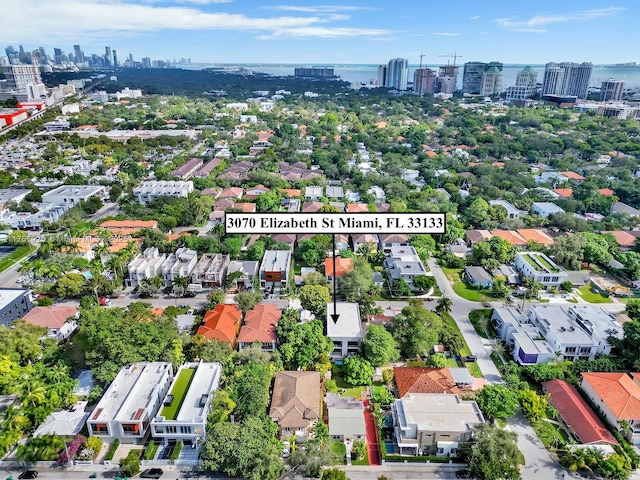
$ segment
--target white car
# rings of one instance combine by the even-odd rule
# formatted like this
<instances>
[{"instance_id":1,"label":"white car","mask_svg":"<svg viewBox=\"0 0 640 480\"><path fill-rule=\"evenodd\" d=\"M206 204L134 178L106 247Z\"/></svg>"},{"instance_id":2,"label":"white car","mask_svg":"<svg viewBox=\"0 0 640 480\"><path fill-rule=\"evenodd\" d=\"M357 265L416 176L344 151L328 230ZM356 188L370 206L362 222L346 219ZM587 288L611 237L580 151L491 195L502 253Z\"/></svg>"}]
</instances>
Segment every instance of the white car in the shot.
<instances>
[{"instance_id":1,"label":"white car","mask_svg":"<svg viewBox=\"0 0 640 480\"><path fill-rule=\"evenodd\" d=\"M286 458L287 457L289 456L291 451L290 442L288 441L283 441L283 445L282 456Z\"/></svg>"}]
</instances>

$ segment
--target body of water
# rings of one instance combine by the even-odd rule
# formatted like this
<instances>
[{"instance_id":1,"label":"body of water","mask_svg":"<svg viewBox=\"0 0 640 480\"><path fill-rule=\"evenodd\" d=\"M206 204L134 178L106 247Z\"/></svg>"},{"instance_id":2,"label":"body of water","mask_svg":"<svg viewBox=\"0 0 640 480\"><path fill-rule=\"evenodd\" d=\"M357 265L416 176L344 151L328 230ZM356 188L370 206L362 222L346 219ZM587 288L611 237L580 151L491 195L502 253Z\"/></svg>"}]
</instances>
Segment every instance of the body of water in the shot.
<instances>
[{"instance_id":1,"label":"body of water","mask_svg":"<svg viewBox=\"0 0 640 480\"><path fill-rule=\"evenodd\" d=\"M602 82L612 78L616 80L624 80L625 88L640 89L640 66L633 67L595 66L594 65L589 86L600 88ZM334 68L334 73L346 82L355 82L370 83L376 81L378 65L367 64L353 65L332 65L314 64L314 66L324 66ZM298 64L293 65L263 64L239 64L235 65L225 64L194 64L178 66L179 68L190 69L199 69L219 67L227 68L236 67L243 67L258 72L279 76L286 76L293 75L295 67L306 66ZM505 65L503 69L503 90L515 84L517 74L525 65ZM544 65L531 65L532 69L538 72L538 83L542 83L544 72ZM413 80L414 71L419 67L416 65L409 65L409 81ZM458 81L458 89L462 86L463 65L460 65ZM437 70L438 65L426 65Z\"/></svg>"}]
</instances>

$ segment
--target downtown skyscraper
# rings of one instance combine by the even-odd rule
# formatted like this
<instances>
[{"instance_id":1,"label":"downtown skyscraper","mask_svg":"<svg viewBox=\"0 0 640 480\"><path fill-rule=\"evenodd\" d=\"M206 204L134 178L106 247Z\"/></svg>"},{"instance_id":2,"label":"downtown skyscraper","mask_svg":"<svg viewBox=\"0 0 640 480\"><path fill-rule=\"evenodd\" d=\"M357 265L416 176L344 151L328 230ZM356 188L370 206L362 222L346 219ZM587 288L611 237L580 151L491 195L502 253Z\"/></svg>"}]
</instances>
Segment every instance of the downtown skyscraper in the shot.
<instances>
[{"instance_id":1,"label":"downtown skyscraper","mask_svg":"<svg viewBox=\"0 0 640 480\"><path fill-rule=\"evenodd\" d=\"M402 91L407 90L408 78L408 59L396 58L389 61L386 73L385 86L391 88Z\"/></svg>"},{"instance_id":2,"label":"downtown skyscraper","mask_svg":"<svg viewBox=\"0 0 640 480\"><path fill-rule=\"evenodd\" d=\"M556 96L574 96L581 99L586 99L588 91L589 83L593 67L593 64L589 62L584 62L580 64L571 62L564 62L560 63L550 62L545 65L545 70L542 85L541 96L555 95Z\"/></svg>"}]
</instances>

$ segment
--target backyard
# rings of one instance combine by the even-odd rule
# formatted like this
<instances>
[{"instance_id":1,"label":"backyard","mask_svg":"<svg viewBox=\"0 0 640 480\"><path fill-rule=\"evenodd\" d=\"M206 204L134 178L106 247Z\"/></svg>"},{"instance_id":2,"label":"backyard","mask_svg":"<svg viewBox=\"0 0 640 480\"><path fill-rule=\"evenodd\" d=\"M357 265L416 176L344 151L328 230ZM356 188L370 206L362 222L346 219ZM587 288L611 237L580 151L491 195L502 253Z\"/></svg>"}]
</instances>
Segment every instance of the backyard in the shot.
<instances>
[{"instance_id":1,"label":"backyard","mask_svg":"<svg viewBox=\"0 0 640 480\"><path fill-rule=\"evenodd\" d=\"M476 289L470 286L462 280L462 270L453 268L442 268L442 270L452 284L455 293L461 297L471 301L482 302L491 300L491 290L487 289Z\"/></svg>"},{"instance_id":2,"label":"backyard","mask_svg":"<svg viewBox=\"0 0 640 480\"><path fill-rule=\"evenodd\" d=\"M161 412L161 416L163 416L168 420L175 420L189 388L189 386L195 374L196 370L195 368L186 368L181 370L170 393L173 397L171 403L168 405L164 406Z\"/></svg>"},{"instance_id":3,"label":"backyard","mask_svg":"<svg viewBox=\"0 0 640 480\"><path fill-rule=\"evenodd\" d=\"M577 289L581 297L587 302L597 304L612 303L611 299L602 295L596 291L594 291L590 285L585 285Z\"/></svg>"}]
</instances>

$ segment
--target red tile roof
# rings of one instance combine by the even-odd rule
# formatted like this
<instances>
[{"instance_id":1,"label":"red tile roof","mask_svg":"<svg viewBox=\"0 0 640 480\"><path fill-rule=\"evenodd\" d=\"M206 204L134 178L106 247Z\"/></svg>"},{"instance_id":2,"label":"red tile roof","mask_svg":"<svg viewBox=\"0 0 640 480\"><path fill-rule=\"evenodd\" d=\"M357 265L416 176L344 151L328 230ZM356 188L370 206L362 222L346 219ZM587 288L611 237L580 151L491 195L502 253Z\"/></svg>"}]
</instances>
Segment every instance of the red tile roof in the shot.
<instances>
[{"instance_id":1,"label":"red tile roof","mask_svg":"<svg viewBox=\"0 0 640 480\"><path fill-rule=\"evenodd\" d=\"M462 389L456 386L448 368L399 367L394 368L395 381L398 389L399 396L402 397L408 393L443 393L456 394L460 395Z\"/></svg>"},{"instance_id":2,"label":"red tile roof","mask_svg":"<svg viewBox=\"0 0 640 480\"><path fill-rule=\"evenodd\" d=\"M339 257L335 259L336 277L340 278L346 273L354 270L354 264L352 258L341 258ZM333 266L334 258L325 258L325 275L333 277L333 273L334 271Z\"/></svg>"},{"instance_id":3,"label":"red tile roof","mask_svg":"<svg viewBox=\"0 0 640 480\"><path fill-rule=\"evenodd\" d=\"M576 435L581 443L586 444L598 444L603 443L614 444L618 443L613 436L607 429L604 424L589 406L585 400L578 392L576 388L565 381L556 379L542 383L544 390L550 394L550 403L558 412L564 422Z\"/></svg>"},{"instance_id":4,"label":"red tile roof","mask_svg":"<svg viewBox=\"0 0 640 480\"><path fill-rule=\"evenodd\" d=\"M239 343L251 343L256 342L269 343L276 342L277 339L275 331L275 327L281 316L282 312L276 309L276 304L259 304L245 314L244 323L237 338Z\"/></svg>"},{"instance_id":5,"label":"red tile roof","mask_svg":"<svg viewBox=\"0 0 640 480\"><path fill-rule=\"evenodd\" d=\"M533 241L543 245L553 245L554 243L553 238L543 231L538 229L518 229L517 232L518 234L528 241Z\"/></svg>"},{"instance_id":6,"label":"red tile roof","mask_svg":"<svg viewBox=\"0 0 640 480\"><path fill-rule=\"evenodd\" d=\"M233 207L234 209L238 209L242 212L247 213L252 213L256 211L256 204L254 203L249 203L237 202Z\"/></svg>"},{"instance_id":7,"label":"red tile roof","mask_svg":"<svg viewBox=\"0 0 640 480\"><path fill-rule=\"evenodd\" d=\"M242 313L235 304L219 304L212 310L207 311L203 319L204 324L199 327L197 331L197 335L202 335L208 340L217 340L223 342L229 343L235 346L237 332L242 318Z\"/></svg>"},{"instance_id":8,"label":"red tile roof","mask_svg":"<svg viewBox=\"0 0 640 480\"><path fill-rule=\"evenodd\" d=\"M624 231L603 231L602 234L610 234L614 236L617 242L620 247L635 247L636 243L636 237L628 232Z\"/></svg>"},{"instance_id":9,"label":"red tile roof","mask_svg":"<svg viewBox=\"0 0 640 480\"><path fill-rule=\"evenodd\" d=\"M567 198L571 197L573 193L572 189L568 188L557 188L552 190L557 194L562 197Z\"/></svg>"},{"instance_id":10,"label":"red tile roof","mask_svg":"<svg viewBox=\"0 0 640 480\"><path fill-rule=\"evenodd\" d=\"M133 229L154 228L158 228L158 222L155 220L144 221L142 220L109 220L101 223L99 226L106 229Z\"/></svg>"},{"instance_id":11,"label":"red tile roof","mask_svg":"<svg viewBox=\"0 0 640 480\"><path fill-rule=\"evenodd\" d=\"M635 420L640 419L640 385L633 380L632 376L626 373L592 372L582 372L583 382L587 383L603 401L611 411L618 419L631 420Z\"/></svg>"},{"instance_id":12,"label":"red tile roof","mask_svg":"<svg viewBox=\"0 0 640 480\"><path fill-rule=\"evenodd\" d=\"M515 246L526 246L527 242L520 234L514 231L502 230L492 230L490 233L494 236L499 237L506 241Z\"/></svg>"},{"instance_id":13,"label":"red tile roof","mask_svg":"<svg viewBox=\"0 0 640 480\"><path fill-rule=\"evenodd\" d=\"M581 175L571 171L564 171L562 172L559 173L570 179L573 180L583 180L586 178L585 177Z\"/></svg>"},{"instance_id":14,"label":"red tile roof","mask_svg":"<svg viewBox=\"0 0 640 480\"><path fill-rule=\"evenodd\" d=\"M612 190L608 188L603 188L598 190L599 193L605 196L611 196L615 194L616 193Z\"/></svg>"},{"instance_id":15,"label":"red tile roof","mask_svg":"<svg viewBox=\"0 0 640 480\"><path fill-rule=\"evenodd\" d=\"M58 329L62 327L70 317L74 317L78 313L78 309L76 307L66 306L53 306L41 307L35 307L24 316L23 320L27 323L51 329Z\"/></svg>"},{"instance_id":16,"label":"red tile roof","mask_svg":"<svg viewBox=\"0 0 640 480\"><path fill-rule=\"evenodd\" d=\"M368 205L363 203L356 203L352 204L347 204L347 212L352 213L365 213L369 212Z\"/></svg>"}]
</instances>

